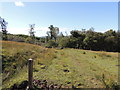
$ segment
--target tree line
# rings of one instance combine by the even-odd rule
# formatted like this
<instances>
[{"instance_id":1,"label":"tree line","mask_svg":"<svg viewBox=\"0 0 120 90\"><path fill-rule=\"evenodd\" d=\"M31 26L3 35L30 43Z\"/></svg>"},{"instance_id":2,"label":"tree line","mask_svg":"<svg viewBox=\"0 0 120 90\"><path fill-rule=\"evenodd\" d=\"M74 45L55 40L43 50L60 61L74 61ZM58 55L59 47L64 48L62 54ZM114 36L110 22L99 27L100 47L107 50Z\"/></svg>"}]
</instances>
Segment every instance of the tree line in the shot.
<instances>
[{"instance_id":1,"label":"tree line","mask_svg":"<svg viewBox=\"0 0 120 90\"><path fill-rule=\"evenodd\" d=\"M114 31L116 30L111 29L103 33L99 32L95 32L94 29L95 28L91 28L88 30L72 30L70 33L72 34L68 36L58 35L57 40L58 41L51 39L48 41L49 46L59 47L66 48L71 48L82 49L89 50L102 51L106 51L119 52L119 48L120 48L119 44L120 38L120 32L118 31Z\"/></svg>"},{"instance_id":2,"label":"tree line","mask_svg":"<svg viewBox=\"0 0 120 90\"><path fill-rule=\"evenodd\" d=\"M99 32L95 32L93 27L88 30L83 29L81 30L73 30L69 33L72 35L68 35L64 36L62 32L59 32L59 28L52 25L51 25L48 27L50 31L48 31L46 32L47 36L43 37L36 37L34 33L36 32L34 30L35 24L30 24L30 32L29 30L30 36L21 34L16 35L10 34L7 33L7 27L6 25L8 24L5 20L0 17L0 21L2 32L0 32L1 35L2 33L2 40L6 40L13 41L23 42L35 44L42 45L48 48L56 47L63 48L69 48L82 49L89 50L102 51L119 52L119 48L120 48L119 44L120 40L120 32L115 30L111 29L103 33Z\"/></svg>"}]
</instances>

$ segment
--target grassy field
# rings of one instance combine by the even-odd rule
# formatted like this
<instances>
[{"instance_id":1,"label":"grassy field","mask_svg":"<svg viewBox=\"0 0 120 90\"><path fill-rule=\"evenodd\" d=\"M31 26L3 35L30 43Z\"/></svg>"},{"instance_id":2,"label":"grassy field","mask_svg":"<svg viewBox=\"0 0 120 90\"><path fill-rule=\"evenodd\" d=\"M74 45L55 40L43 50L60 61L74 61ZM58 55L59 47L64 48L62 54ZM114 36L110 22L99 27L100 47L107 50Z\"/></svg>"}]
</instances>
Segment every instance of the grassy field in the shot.
<instances>
[{"instance_id":1,"label":"grassy field","mask_svg":"<svg viewBox=\"0 0 120 90\"><path fill-rule=\"evenodd\" d=\"M3 85L3 87L9 87L15 83L19 83L23 81L23 80L27 80L28 73L27 68L27 63L29 58L33 58L34 60L34 69L33 76L34 74L34 79L38 79L45 80L49 81L50 83L53 82L59 84L63 84L65 88L66 87L70 87L73 85L78 88L103 88L106 86L105 85L102 80L104 74L104 80L106 84L106 85L111 86L115 83L118 82L118 53L111 52L95 51L86 50L74 49L69 49L69 48L58 50L60 49L50 49L35 45L30 44L22 43L7 41L0 41L1 44L2 42L2 55L4 58L4 62L5 66L3 74L4 78Z\"/></svg>"}]
</instances>

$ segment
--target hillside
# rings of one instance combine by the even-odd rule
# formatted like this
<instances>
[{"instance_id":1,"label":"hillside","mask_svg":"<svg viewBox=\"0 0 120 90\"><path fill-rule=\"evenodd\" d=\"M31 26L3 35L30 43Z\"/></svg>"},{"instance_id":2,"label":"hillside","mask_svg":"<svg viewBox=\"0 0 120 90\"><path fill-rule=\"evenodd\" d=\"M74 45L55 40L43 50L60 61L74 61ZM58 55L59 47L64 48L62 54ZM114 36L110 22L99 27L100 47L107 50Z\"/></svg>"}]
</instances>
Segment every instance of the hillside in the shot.
<instances>
[{"instance_id":1,"label":"hillside","mask_svg":"<svg viewBox=\"0 0 120 90\"><path fill-rule=\"evenodd\" d=\"M31 44L14 42L8 41L0 41L1 44L2 42L2 54L3 60L2 58L3 66L3 88L8 88L15 83L19 83L23 81L23 80L27 80L27 63L29 58L33 58L34 60L34 69L33 76L34 74L34 79L46 80L50 82L50 83L53 82L59 84L63 84L63 87L70 87L73 85L78 88L101 88L105 87L105 85L102 80L104 74L104 80L106 84L106 85L111 86L116 83L117 83L118 78L118 53L109 52L95 51L86 50L74 49L69 49L69 48L58 50L60 49L50 49L35 45Z\"/></svg>"}]
</instances>

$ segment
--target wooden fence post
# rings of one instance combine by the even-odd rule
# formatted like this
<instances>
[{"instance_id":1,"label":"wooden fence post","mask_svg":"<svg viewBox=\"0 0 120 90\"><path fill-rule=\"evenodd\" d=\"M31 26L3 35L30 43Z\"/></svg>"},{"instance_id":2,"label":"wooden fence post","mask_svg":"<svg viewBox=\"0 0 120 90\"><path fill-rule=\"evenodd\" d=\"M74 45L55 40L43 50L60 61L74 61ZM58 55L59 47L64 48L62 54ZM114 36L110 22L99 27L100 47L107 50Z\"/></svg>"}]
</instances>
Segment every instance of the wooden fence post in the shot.
<instances>
[{"instance_id":1,"label":"wooden fence post","mask_svg":"<svg viewBox=\"0 0 120 90\"><path fill-rule=\"evenodd\" d=\"M28 61L28 81L29 89L31 90L33 87L32 80L33 82L33 61L34 60L30 59Z\"/></svg>"}]
</instances>

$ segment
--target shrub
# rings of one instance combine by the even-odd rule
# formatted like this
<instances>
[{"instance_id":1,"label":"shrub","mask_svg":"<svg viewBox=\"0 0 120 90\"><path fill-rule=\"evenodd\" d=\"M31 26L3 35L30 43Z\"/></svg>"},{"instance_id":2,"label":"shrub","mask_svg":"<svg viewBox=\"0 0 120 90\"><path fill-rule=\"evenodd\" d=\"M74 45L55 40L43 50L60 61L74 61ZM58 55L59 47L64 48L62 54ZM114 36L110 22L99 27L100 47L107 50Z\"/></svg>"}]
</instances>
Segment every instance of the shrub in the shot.
<instances>
[{"instance_id":1,"label":"shrub","mask_svg":"<svg viewBox=\"0 0 120 90\"><path fill-rule=\"evenodd\" d=\"M54 40L50 40L46 45L47 48L57 47L58 45Z\"/></svg>"},{"instance_id":2,"label":"shrub","mask_svg":"<svg viewBox=\"0 0 120 90\"><path fill-rule=\"evenodd\" d=\"M69 70L67 69L62 70L65 72L69 72Z\"/></svg>"},{"instance_id":3,"label":"shrub","mask_svg":"<svg viewBox=\"0 0 120 90\"><path fill-rule=\"evenodd\" d=\"M28 43L34 43L34 40L30 37L29 37L25 39L25 42Z\"/></svg>"},{"instance_id":4,"label":"shrub","mask_svg":"<svg viewBox=\"0 0 120 90\"><path fill-rule=\"evenodd\" d=\"M59 42L59 47L64 48L64 47L68 47L69 39L70 38L64 37L60 39Z\"/></svg>"},{"instance_id":5,"label":"shrub","mask_svg":"<svg viewBox=\"0 0 120 90\"><path fill-rule=\"evenodd\" d=\"M83 54L86 54L86 52L83 52Z\"/></svg>"},{"instance_id":6,"label":"shrub","mask_svg":"<svg viewBox=\"0 0 120 90\"><path fill-rule=\"evenodd\" d=\"M93 57L96 58L96 56Z\"/></svg>"},{"instance_id":7,"label":"shrub","mask_svg":"<svg viewBox=\"0 0 120 90\"><path fill-rule=\"evenodd\" d=\"M10 87L11 90L15 90L20 89L25 90L26 89L28 85L28 81L26 79L24 82L23 80L20 84L16 83Z\"/></svg>"}]
</instances>

